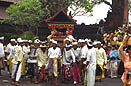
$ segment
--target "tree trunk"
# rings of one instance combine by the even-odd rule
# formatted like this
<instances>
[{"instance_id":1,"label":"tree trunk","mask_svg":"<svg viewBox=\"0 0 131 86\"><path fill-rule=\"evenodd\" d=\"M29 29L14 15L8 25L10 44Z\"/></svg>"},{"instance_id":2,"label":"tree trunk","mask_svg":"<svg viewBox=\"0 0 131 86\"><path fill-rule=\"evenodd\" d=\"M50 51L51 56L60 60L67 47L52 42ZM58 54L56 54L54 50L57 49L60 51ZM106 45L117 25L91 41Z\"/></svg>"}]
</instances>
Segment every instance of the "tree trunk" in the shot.
<instances>
[{"instance_id":1,"label":"tree trunk","mask_svg":"<svg viewBox=\"0 0 131 86\"><path fill-rule=\"evenodd\" d=\"M105 30L109 31L113 30L113 31L117 29L119 28L117 27L120 27L124 24L128 24L128 0L112 0L112 12L108 12L107 18L105 18L106 21L105 26Z\"/></svg>"},{"instance_id":2,"label":"tree trunk","mask_svg":"<svg viewBox=\"0 0 131 86\"><path fill-rule=\"evenodd\" d=\"M124 17L123 22L124 24L128 24L129 23L128 16L128 0L125 0L124 3Z\"/></svg>"}]
</instances>

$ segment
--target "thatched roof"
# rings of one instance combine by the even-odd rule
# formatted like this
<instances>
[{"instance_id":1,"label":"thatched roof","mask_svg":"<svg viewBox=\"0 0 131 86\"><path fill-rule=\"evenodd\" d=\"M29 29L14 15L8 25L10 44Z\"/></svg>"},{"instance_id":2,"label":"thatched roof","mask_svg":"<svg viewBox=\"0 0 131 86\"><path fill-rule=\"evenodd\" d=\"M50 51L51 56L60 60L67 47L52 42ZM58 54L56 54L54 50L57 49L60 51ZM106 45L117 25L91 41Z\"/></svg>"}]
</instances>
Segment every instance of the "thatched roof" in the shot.
<instances>
[{"instance_id":1,"label":"thatched roof","mask_svg":"<svg viewBox=\"0 0 131 86\"><path fill-rule=\"evenodd\" d=\"M16 2L20 0L0 0L0 1L11 2Z\"/></svg>"}]
</instances>

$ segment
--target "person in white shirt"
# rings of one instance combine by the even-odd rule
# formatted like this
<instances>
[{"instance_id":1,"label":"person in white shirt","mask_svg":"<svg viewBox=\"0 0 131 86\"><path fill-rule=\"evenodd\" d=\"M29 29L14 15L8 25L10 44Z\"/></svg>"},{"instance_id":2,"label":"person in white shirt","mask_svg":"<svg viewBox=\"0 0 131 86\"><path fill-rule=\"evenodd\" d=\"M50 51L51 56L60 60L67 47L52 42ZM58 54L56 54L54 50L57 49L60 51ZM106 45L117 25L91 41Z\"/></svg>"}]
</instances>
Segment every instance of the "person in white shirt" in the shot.
<instances>
[{"instance_id":1,"label":"person in white shirt","mask_svg":"<svg viewBox=\"0 0 131 86\"><path fill-rule=\"evenodd\" d=\"M1 71L4 67L4 57L5 55L3 43L4 43L4 37L0 37L0 77L2 75L1 72Z\"/></svg>"},{"instance_id":2,"label":"person in white shirt","mask_svg":"<svg viewBox=\"0 0 131 86\"><path fill-rule=\"evenodd\" d=\"M38 53L39 47L38 49L39 45L39 41L35 40L34 42L34 46L32 46L31 50L30 48L30 53L27 61L28 65L28 69L27 74L30 75L30 81L31 83L33 79L36 84L38 83L37 76L38 71L37 70L37 61L38 63L37 59L38 57L36 55L37 51Z\"/></svg>"},{"instance_id":3,"label":"person in white shirt","mask_svg":"<svg viewBox=\"0 0 131 86\"><path fill-rule=\"evenodd\" d=\"M84 70L85 64L84 63L86 60L87 55L88 51L88 48L86 44L85 40L82 39L80 42L82 43L81 46L81 54L80 52L81 60L81 66L80 64L81 68L81 71L82 75L81 73L82 77L82 81L84 81L85 71Z\"/></svg>"},{"instance_id":4,"label":"person in white shirt","mask_svg":"<svg viewBox=\"0 0 131 86\"><path fill-rule=\"evenodd\" d=\"M49 62L48 65L49 75L50 79L49 80L51 86L52 82L52 77L51 79L52 75L52 73L55 77L55 86L58 86L58 80L57 82L58 76L58 72L57 71L58 69L57 64L57 60L60 58L61 54L61 50L58 46L57 48L57 41L52 41L52 47L48 49Z\"/></svg>"},{"instance_id":5,"label":"person in white shirt","mask_svg":"<svg viewBox=\"0 0 131 86\"><path fill-rule=\"evenodd\" d=\"M71 49L71 45L67 45L67 43L63 51L62 67L62 81L65 82L65 80L69 80L71 76L70 70L72 62L74 65L75 61L75 57Z\"/></svg>"},{"instance_id":6,"label":"person in white shirt","mask_svg":"<svg viewBox=\"0 0 131 86\"><path fill-rule=\"evenodd\" d=\"M48 60L48 53L47 55L48 51L47 46L40 46L40 47L37 51L35 55L35 56L39 57L38 58L37 62L38 60L37 64L38 62L38 66L39 72L38 70L39 75L38 78L38 82L42 81L40 80L47 81L46 70L47 70Z\"/></svg>"},{"instance_id":7,"label":"person in white shirt","mask_svg":"<svg viewBox=\"0 0 131 86\"><path fill-rule=\"evenodd\" d=\"M95 86L95 79L96 65L96 52L93 46L93 44L90 40L90 42L88 42L88 50L89 48L87 57L86 62L85 70L87 70L87 85L85 86Z\"/></svg>"},{"instance_id":8,"label":"person in white shirt","mask_svg":"<svg viewBox=\"0 0 131 86\"><path fill-rule=\"evenodd\" d=\"M75 61L76 61L73 66L72 69L72 74L74 81L74 85L81 82L80 72L79 67L81 58L80 57L80 53L81 49L77 47L79 46L76 46L79 44L77 42L73 42L72 45L73 46L72 49L71 49L75 57Z\"/></svg>"},{"instance_id":9,"label":"person in white shirt","mask_svg":"<svg viewBox=\"0 0 131 86\"><path fill-rule=\"evenodd\" d=\"M101 81L102 80L100 79L105 77L104 74L104 64L105 66L107 62L107 58L105 50L101 47L101 42L97 42L96 56L97 69L96 72L96 79Z\"/></svg>"},{"instance_id":10,"label":"person in white shirt","mask_svg":"<svg viewBox=\"0 0 131 86\"><path fill-rule=\"evenodd\" d=\"M24 54L24 56L25 62L29 56L28 55L29 51L30 53L30 48L28 40L26 40L25 39L23 48Z\"/></svg>"},{"instance_id":11,"label":"person in white shirt","mask_svg":"<svg viewBox=\"0 0 131 86\"><path fill-rule=\"evenodd\" d=\"M9 65L7 67L8 70L11 75L12 71L12 60L14 57L15 50L15 46L16 42L15 44L15 39L11 39L9 44L7 46L5 52L9 54L8 55L6 58L8 61Z\"/></svg>"},{"instance_id":12,"label":"person in white shirt","mask_svg":"<svg viewBox=\"0 0 131 86\"><path fill-rule=\"evenodd\" d=\"M23 60L22 63L23 61L22 70L23 70L22 72L23 76L27 71L28 67L27 66L27 60L29 57L30 50L30 46L28 40L24 40L24 44L23 48L24 54Z\"/></svg>"},{"instance_id":13,"label":"person in white shirt","mask_svg":"<svg viewBox=\"0 0 131 86\"><path fill-rule=\"evenodd\" d=\"M19 82L21 75L22 61L23 55L24 57L24 53L22 48L24 44L23 45L23 40L19 40L18 43L19 44L15 47L15 51L14 55L15 55L12 61L13 65L12 69L12 73L11 77L13 81L12 83L15 82L15 86L18 86L19 85L18 81Z\"/></svg>"}]
</instances>

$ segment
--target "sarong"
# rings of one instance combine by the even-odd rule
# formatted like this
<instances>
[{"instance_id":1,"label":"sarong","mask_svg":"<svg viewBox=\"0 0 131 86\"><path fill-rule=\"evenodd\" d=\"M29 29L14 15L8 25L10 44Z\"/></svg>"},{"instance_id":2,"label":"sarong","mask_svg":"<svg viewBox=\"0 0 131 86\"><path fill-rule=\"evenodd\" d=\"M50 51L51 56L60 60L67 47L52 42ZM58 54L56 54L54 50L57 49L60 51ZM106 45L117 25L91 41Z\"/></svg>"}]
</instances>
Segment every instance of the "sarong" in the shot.
<instances>
[{"instance_id":1,"label":"sarong","mask_svg":"<svg viewBox=\"0 0 131 86\"><path fill-rule=\"evenodd\" d=\"M0 60L0 69L3 69L5 65L4 64L4 57L1 57Z\"/></svg>"},{"instance_id":2,"label":"sarong","mask_svg":"<svg viewBox=\"0 0 131 86\"><path fill-rule=\"evenodd\" d=\"M57 68L57 59L55 58L49 60L48 68L49 72L49 76L52 76L53 73L55 77L58 77Z\"/></svg>"},{"instance_id":3,"label":"sarong","mask_svg":"<svg viewBox=\"0 0 131 86\"><path fill-rule=\"evenodd\" d=\"M12 59L14 58L9 58L9 72L12 73L12 65L13 67Z\"/></svg>"},{"instance_id":4,"label":"sarong","mask_svg":"<svg viewBox=\"0 0 131 86\"><path fill-rule=\"evenodd\" d=\"M25 73L25 65L24 56L22 59L22 66L21 71L21 75L24 75Z\"/></svg>"},{"instance_id":5,"label":"sarong","mask_svg":"<svg viewBox=\"0 0 131 86\"><path fill-rule=\"evenodd\" d=\"M117 69L118 65L117 67L117 62L111 62L110 65L111 77L112 78L115 76L117 76Z\"/></svg>"},{"instance_id":6,"label":"sarong","mask_svg":"<svg viewBox=\"0 0 131 86\"><path fill-rule=\"evenodd\" d=\"M28 70L27 74L32 76L33 77L38 75L38 73L37 69L38 71L37 67L37 63L28 63Z\"/></svg>"},{"instance_id":7,"label":"sarong","mask_svg":"<svg viewBox=\"0 0 131 86\"><path fill-rule=\"evenodd\" d=\"M46 74L45 66L41 66L43 67L39 67L39 73L38 82L40 82L43 78L44 82L46 79L47 81Z\"/></svg>"},{"instance_id":8,"label":"sarong","mask_svg":"<svg viewBox=\"0 0 131 86\"><path fill-rule=\"evenodd\" d=\"M70 78L71 74L70 71L71 73L70 69L70 65L64 65L63 63L62 68L62 77L64 81L64 79L68 80Z\"/></svg>"},{"instance_id":9,"label":"sarong","mask_svg":"<svg viewBox=\"0 0 131 86\"><path fill-rule=\"evenodd\" d=\"M96 79L98 80L102 78L104 78L104 70L103 65L98 65L97 63L96 72Z\"/></svg>"},{"instance_id":10,"label":"sarong","mask_svg":"<svg viewBox=\"0 0 131 86\"><path fill-rule=\"evenodd\" d=\"M72 67L72 74L74 81L79 82L81 82L81 80L79 68L77 64L76 63L74 67Z\"/></svg>"}]
</instances>

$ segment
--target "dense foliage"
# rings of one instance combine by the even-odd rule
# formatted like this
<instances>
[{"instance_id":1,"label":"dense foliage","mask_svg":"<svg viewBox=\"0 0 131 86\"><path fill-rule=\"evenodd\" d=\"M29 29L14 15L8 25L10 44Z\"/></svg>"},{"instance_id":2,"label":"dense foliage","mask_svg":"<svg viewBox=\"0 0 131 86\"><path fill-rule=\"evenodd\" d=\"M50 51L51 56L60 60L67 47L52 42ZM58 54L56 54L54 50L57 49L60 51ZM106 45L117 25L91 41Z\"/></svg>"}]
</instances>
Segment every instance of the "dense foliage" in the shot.
<instances>
[{"instance_id":1,"label":"dense foliage","mask_svg":"<svg viewBox=\"0 0 131 86\"><path fill-rule=\"evenodd\" d=\"M19 25L19 26L23 27L23 28L19 29L19 30L23 32L25 31L36 29L39 27L40 27L41 23L42 21L43 23L43 17L44 15L48 15L48 13L49 13L47 8L45 7L46 8L42 8L42 3L38 1L40 0L23 0L18 2L17 2L11 5L9 5L11 6L7 8L6 13L10 14L9 15L4 21L5 22L15 26ZM24 27L22 26L25 26L29 29L25 30Z\"/></svg>"},{"instance_id":2,"label":"dense foliage","mask_svg":"<svg viewBox=\"0 0 131 86\"><path fill-rule=\"evenodd\" d=\"M66 11L64 12L70 11L70 16L74 17L74 16L78 15L82 15L92 12L93 5L91 1L89 0L39 0L43 3L43 7L48 6L49 11L50 9L50 14L53 15L57 12L62 9Z\"/></svg>"}]
</instances>

